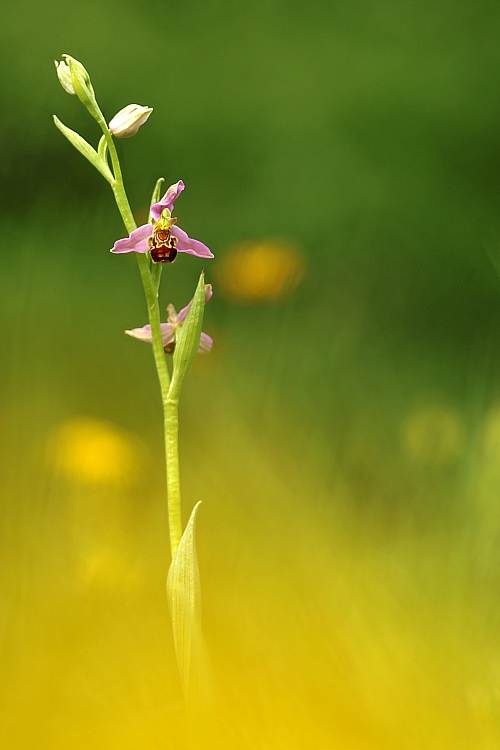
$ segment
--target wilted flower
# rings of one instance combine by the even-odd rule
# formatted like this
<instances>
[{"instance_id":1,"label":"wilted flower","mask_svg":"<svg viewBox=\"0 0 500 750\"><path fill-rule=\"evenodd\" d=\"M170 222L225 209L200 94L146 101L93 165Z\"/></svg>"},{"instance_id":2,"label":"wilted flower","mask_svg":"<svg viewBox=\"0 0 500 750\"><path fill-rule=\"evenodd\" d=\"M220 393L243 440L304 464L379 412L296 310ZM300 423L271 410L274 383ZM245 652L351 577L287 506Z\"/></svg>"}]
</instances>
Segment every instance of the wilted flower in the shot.
<instances>
[{"instance_id":1,"label":"wilted flower","mask_svg":"<svg viewBox=\"0 0 500 750\"><path fill-rule=\"evenodd\" d=\"M153 262L169 263L174 261L178 251L204 258L210 258L214 257L209 248L199 241L189 238L187 234L175 224L176 218L172 216L174 202L184 189L184 184L181 180L174 184L170 186L159 202L151 206L150 212L153 219L153 224L148 223L139 227L132 232L128 238L118 240L110 251L114 253L127 253L132 252L145 253L150 252Z\"/></svg>"},{"instance_id":2,"label":"wilted flower","mask_svg":"<svg viewBox=\"0 0 500 750\"><path fill-rule=\"evenodd\" d=\"M138 130L140 126L146 122L153 110L152 108L147 107L135 104L130 104L118 112L109 123L109 129L114 136L118 138L125 138L133 136Z\"/></svg>"},{"instance_id":3,"label":"wilted flower","mask_svg":"<svg viewBox=\"0 0 500 750\"><path fill-rule=\"evenodd\" d=\"M71 75L69 65L64 61L59 62L55 61L54 62L59 80L62 86L66 92L72 95L76 95L71 79Z\"/></svg>"},{"instance_id":4,"label":"wilted flower","mask_svg":"<svg viewBox=\"0 0 500 750\"><path fill-rule=\"evenodd\" d=\"M182 325L191 307L193 300L177 314L172 304L167 305L168 317L168 322L160 324L163 345L166 352L173 353L175 346L176 329ZM148 343L152 343L151 326L148 324L141 328L135 328L130 330L126 330L125 333L137 339ZM212 348L213 342L212 338L202 331L198 351L199 353L210 352ZM212 296L212 284L205 284L205 305Z\"/></svg>"}]
</instances>

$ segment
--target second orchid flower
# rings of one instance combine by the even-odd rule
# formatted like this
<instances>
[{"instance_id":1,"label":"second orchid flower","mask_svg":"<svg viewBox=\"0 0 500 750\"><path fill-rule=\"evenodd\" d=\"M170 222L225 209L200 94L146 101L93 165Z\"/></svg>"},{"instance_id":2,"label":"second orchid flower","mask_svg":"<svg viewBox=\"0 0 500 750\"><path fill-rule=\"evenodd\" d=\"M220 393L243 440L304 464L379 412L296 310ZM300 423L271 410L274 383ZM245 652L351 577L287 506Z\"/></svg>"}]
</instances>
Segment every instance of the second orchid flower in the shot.
<instances>
[{"instance_id":1,"label":"second orchid flower","mask_svg":"<svg viewBox=\"0 0 500 750\"><path fill-rule=\"evenodd\" d=\"M167 306L168 316L168 322L160 325L162 336L162 341L164 348L167 353L173 353L176 341L176 328L182 326L194 300L190 300L192 301L177 314L174 307L171 303ZM152 343L151 325L147 324L141 328L135 328L130 330L126 330L125 333L132 337L147 343ZM212 348L213 342L212 338L207 334L202 331L198 351L199 353L210 352ZM205 305L213 294L211 284L205 284Z\"/></svg>"}]
</instances>

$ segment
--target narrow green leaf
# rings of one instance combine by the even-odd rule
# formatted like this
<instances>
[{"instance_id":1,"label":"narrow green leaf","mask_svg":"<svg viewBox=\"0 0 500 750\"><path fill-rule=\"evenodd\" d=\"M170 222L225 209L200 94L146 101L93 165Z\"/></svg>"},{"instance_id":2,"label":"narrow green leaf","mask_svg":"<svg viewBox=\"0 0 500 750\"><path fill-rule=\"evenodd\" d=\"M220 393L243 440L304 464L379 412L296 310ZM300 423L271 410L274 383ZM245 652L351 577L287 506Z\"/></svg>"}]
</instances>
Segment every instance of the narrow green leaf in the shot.
<instances>
[{"instance_id":1,"label":"narrow green leaf","mask_svg":"<svg viewBox=\"0 0 500 750\"><path fill-rule=\"evenodd\" d=\"M108 146L107 141L105 134L100 138L97 151L98 155L103 161L106 165L107 163Z\"/></svg>"},{"instance_id":2,"label":"narrow green leaf","mask_svg":"<svg viewBox=\"0 0 500 750\"><path fill-rule=\"evenodd\" d=\"M173 358L173 374L168 397L176 401L183 381L199 348L205 303L205 295L204 272L202 271L193 299L191 307L182 326L177 329L176 338L176 343Z\"/></svg>"},{"instance_id":3,"label":"narrow green leaf","mask_svg":"<svg viewBox=\"0 0 500 750\"><path fill-rule=\"evenodd\" d=\"M167 596L172 620L175 650L184 694L187 702L193 702L199 689L200 677L203 678L203 642L201 628L201 591L195 539L196 516L201 502L198 502L194 508L170 567L167 580Z\"/></svg>"},{"instance_id":4,"label":"narrow green leaf","mask_svg":"<svg viewBox=\"0 0 500 750\"><path fill-rule=\"evenodd\" d=\"M99 171L110 184L113 184L114 180L113 176L109 168L105 162L88 142L76 132L67 127L54 115L54 121L56 126L77 150Z\"/></svg>"},{"instance_id":5,"label":"narrow green leaf","mask_svg":"<svg viewBox=\"0 0 500 750\"><path fill-rule=\"evenodd\" d=\"M151 201L150 205L154 205L155 203L159 202L161 187L165 180L162 176L157 181L154 189L152 194ZM150 213L150 221L154 220L153 219L153 218Z\"/></svg>"}]
</instances>

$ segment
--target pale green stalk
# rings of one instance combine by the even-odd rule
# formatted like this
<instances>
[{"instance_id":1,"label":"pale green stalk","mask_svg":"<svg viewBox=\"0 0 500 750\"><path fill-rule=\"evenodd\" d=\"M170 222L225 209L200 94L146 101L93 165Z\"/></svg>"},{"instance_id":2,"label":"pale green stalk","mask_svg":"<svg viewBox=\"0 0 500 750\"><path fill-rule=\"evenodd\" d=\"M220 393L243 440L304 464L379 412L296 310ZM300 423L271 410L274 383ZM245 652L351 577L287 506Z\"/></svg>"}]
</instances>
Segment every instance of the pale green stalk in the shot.
<instances>
[{"instance_id":1,"label":"pale green stalk","mask_svg":"<svg viewBox=\"0 0 500 750\"><path fill-rule=\"evenodd\" d=\"M179 462L178 439L178 399L167 398L163 403L164 413L165 447L169 520L171 550L172 558L175 556L182 536L180 481Z\"/></svg>"}]
</instances>

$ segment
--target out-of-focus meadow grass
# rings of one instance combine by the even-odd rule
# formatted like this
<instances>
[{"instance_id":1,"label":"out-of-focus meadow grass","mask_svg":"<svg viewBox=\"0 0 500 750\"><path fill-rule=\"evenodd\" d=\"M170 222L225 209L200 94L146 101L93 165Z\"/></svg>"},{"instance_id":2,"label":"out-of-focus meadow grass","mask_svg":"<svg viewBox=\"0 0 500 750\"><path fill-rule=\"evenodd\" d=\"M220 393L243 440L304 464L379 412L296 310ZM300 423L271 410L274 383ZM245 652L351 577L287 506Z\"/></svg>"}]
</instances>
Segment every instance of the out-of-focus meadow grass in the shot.
<instances>
[{"instance_id":1,"label":"out-of-focus meadow grass","mask_svg":"<svg viewBox=\"0 0 500 750\"><path fill-rule=\"evenodd\" d=\"M486 749L500 748L499 552L500 510L500 331L498 141L498 9L488 3L370 2L359 4L262 0L242 6L228 2L88 2L40 4L24 0L3 9L0 31L6 66L2 73L2 209L0 464L2 480L0 736L5 749L184 748L189 744L175 662L165 592L168 552L159 395L149 347L127 338L122 331L147 322L135 258L110 256L108 249L123 231L106 185L53 128L51 113L95 142L99 134L78 102L60 89L51 62L66 51L85 62L108 118L130 101L155 106L154 115L135 138L119 144L133 207L143 217L156 177L187 182L178 206L180 225L212 247L217 259L204 267L214 290L203 328L215 338L213 354L198 357L184 391L181 409L181 466L185 516L200 498L198 536L206 637L212 665L218 719L192 746L259 750ZM184 255L165 274L162 304L184 305L191 296L202 264Z\"/></svg>"}]
</instances>

